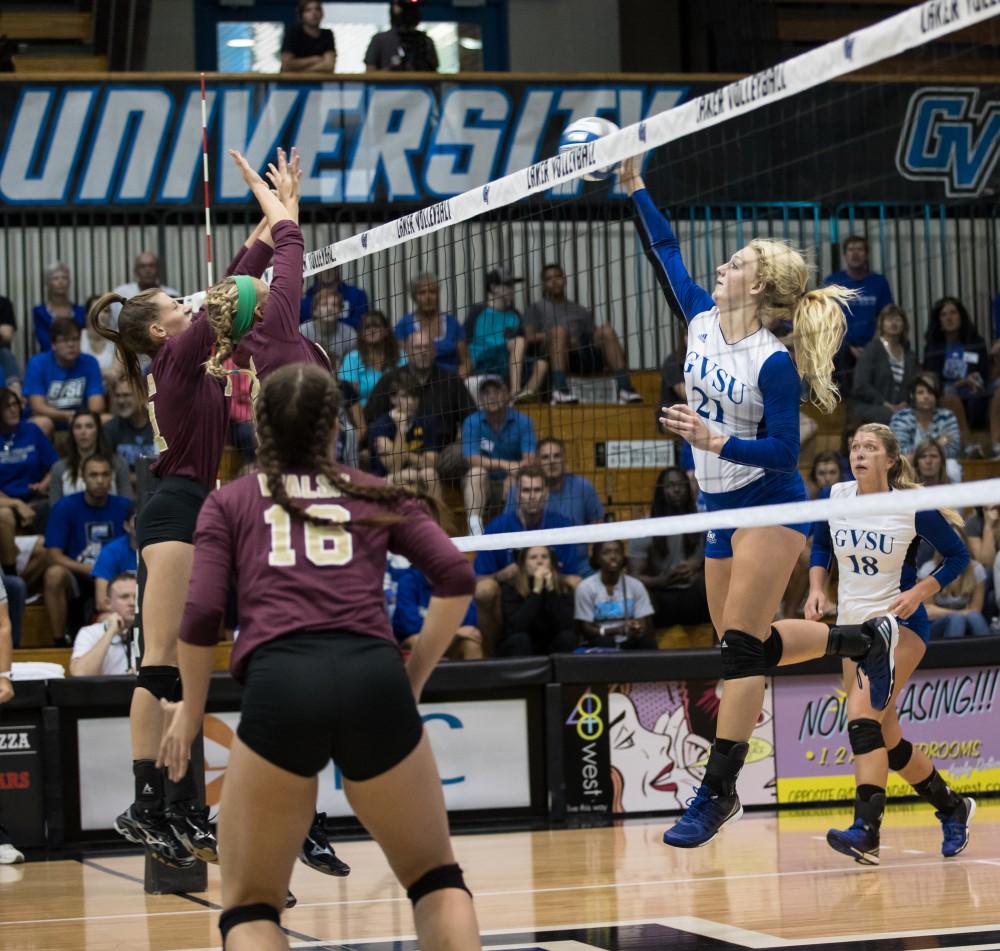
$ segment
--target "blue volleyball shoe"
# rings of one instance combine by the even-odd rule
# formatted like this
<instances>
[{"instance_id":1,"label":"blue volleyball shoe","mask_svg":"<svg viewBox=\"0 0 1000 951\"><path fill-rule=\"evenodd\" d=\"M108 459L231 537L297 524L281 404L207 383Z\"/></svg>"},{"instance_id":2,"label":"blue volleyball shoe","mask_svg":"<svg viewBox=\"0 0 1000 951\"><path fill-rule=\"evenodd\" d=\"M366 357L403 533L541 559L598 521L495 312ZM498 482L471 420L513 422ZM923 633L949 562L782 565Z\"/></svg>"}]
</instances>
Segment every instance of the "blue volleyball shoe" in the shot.
<instances>
[{"instance_id":1,"label":"blue volleyball shoe","mask_svg":"<svg viewBox=\"0 0 1000 951\"><path fill-rule=\"evenodd\" d=\"M695 848L704 846L717 836L723 827L738 820L743 814L743 809L737 795L726 796L715 793L702 783L692 799L688 801L686 810L673 826L664 833L663 840L666 844L680 848Z\"/></svg>"},{"instance_id":2,"label":"blue volleyball shoe","mask_svg":"<svg viewBox=\"0 0 1000 951\"><path fill-rule=\"evenodd\" d=\"M976 810L976 801L970 797L962 797L960 805L951 813L935 812L936 816L941 823L943 836L941 852L944 857L953 857L965 850L969 841L969 826Z\"/></svg>"},{"instance_id":3,"label":"blue volleyball shoe","mask_svg":"<svg viewBox=\"0 0 1000 951\"><path fill-rule=\"evenodd\" d=\"M884 710L890 702L895 688L895 653L899 640L899 628L896 619L890 615L885 615L866 622L861 626L873 641L865 656L858 663L859 669L865 673L869 681L870 698L872 706L877 710Z\"/></svg>"},{"instance_id":4,"label":"blue volleyball shoe","mask_svg":"<svg viewBox=\"0 0 1000 951\"><path fill-rule=\"evenodd\" d=\"M860 817L846 830L829 830L826 837L827 842L835 851L853 858L858 864L873 866L879 865L880 839L878 829L866 823Z\"/></svg>"}]
</instances>

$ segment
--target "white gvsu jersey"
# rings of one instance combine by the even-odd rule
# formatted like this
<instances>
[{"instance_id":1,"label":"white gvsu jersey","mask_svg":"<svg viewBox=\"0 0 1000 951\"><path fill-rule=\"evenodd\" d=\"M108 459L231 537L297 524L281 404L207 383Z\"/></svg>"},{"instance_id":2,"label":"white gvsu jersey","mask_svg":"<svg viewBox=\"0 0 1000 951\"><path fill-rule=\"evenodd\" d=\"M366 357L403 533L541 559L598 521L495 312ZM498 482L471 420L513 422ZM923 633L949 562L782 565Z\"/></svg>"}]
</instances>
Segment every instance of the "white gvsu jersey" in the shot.
<instances>
[{"instance_id":1,"label":"white gvsu jersey","mask_svg":"<svg viewBox=\"0 0 1000 951\"><path fill-rule=\"evenodd\" d=\"M829 520L830 543L839 568L837 624L858 624L887 613L889 606L901 590L908 551L918 535L915 512L882 516L867 514L861 519L843 515ZM857 496L857 482L844 482L831 486L830 499L843 499Z\"/></svg>"},{"instance_id":2,"label":"white gvsu jersey","mask_svg":"<svg viewBox=\"0 0 1000 951\"><path fill-rule=\"evenodd\" d=\"M719 311L715 307L697 315L689 322L687 348L684 369L688 405L703 418L710 429L717 434L745 439L757 439L764 414L763 396L758 382L763 365L773 354L787 352L783 344L765 327L733 344L727 343L721 329ZM764 469L724 460L719 455L692 448L699 486L706 493L729 492L743 487L762 477ZM798 392L791 396L797 402Z\"/></svg>"}]
</instances>

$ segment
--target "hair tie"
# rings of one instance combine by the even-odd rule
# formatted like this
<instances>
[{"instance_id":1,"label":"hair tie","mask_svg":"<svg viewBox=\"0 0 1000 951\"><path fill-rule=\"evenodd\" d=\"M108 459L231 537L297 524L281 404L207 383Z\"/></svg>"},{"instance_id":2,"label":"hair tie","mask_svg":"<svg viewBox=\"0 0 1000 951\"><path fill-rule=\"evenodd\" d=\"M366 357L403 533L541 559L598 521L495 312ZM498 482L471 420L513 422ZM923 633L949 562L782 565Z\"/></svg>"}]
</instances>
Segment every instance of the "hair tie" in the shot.
<instances>
[{"instance_id":1,"label":"hair tie","mask_svg":"<svg viewBox=\"0 0 1000 951\"><path fill-rule=\"evenodd\" d=\"M230 337L235 345L249 331L253 324L257 298L256 289L253 278L246 275L237 275L232 278L238 292L237 312L231 326Z\"/></svg>"}]
</instances>

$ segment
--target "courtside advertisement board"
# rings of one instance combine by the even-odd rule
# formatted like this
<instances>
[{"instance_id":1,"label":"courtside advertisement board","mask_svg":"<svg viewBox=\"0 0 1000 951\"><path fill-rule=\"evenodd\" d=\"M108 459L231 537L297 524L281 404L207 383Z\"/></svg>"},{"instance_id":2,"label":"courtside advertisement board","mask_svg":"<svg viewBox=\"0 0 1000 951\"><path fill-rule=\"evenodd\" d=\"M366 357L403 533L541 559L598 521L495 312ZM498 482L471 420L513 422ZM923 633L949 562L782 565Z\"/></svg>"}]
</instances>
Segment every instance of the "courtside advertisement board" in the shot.
<instances>
[{"instance_id":1,"label":"courtside advertisement board","mask_svg":"<svg viewBox=\"0 0 1000 951\"><path fill-rule=\"evenodd\" d=\"M998 691L999 667L979 669L963 668L917 671L901 692L897 706L903 736L928 754L934 764L956 790L973 794L1000 790L1000 695ZM855 789L853 758L848 741L846 695L839 680L831 676L775 677L774 732L778 772L777 789L780 804L818 803L854 799ZM891 771L887 789L889 797L914 796L912 788Z\"/></svg>"}]
</instances>

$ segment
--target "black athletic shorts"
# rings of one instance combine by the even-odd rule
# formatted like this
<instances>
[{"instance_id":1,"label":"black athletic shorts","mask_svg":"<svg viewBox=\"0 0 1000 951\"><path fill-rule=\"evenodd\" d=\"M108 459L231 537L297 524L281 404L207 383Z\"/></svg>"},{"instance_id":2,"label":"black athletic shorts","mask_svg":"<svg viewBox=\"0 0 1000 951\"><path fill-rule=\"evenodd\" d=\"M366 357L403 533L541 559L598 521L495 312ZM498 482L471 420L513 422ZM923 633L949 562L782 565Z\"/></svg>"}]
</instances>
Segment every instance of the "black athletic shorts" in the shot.
<instances>
[{"instance_id":1,"label":"black athletic shorts","mask_svg":"<svg viewBox=\"0 0 1000 951\"><path fill-rule=\"evenodd\" d=\"M140 550L149 545L170 541L192 543L198 514L210 490L194 480L182 477L168 476L160 481L154 493L141 508L136 524L137 543Z\"/></svg>"},{"instance_id":2,"label":"black athletic shorts","mask_svg":"<svg viewBox=\"0 0 1000 951\"><path fill-rule=\"evenodd\" d=\"M568 352L568 368L570 373L574 375L592 376L603 373L606 366L603 353L594 343L592 337L585 336L580 339L580 346L576 348L570 348Z\"/></svg>"},{"instance_id":3,"label":"black athletic shorts","mask_svg":"<svg viewBox=\"0 0 1000 951\"><path fill-rule=\"evenodd\" d=\"M249 748L275 766L304 777L313 777L324 769L331 758L348 781L364 781L378 776L400 763L413 751L421 739L423 727L399 650L393 643L378 637L338 631L294 632L269 642L254 650L249 659L237 735Z\"/></svg>"}]
</instances>

